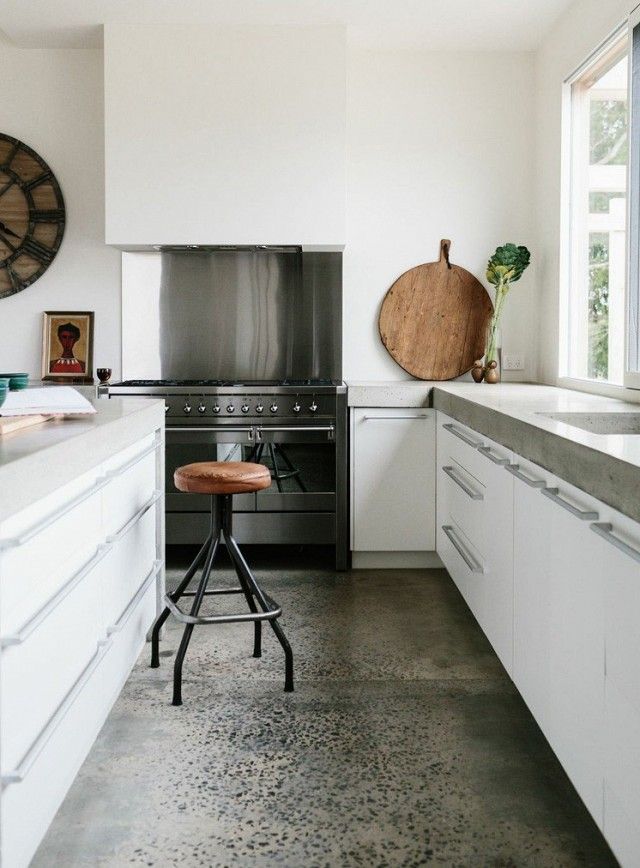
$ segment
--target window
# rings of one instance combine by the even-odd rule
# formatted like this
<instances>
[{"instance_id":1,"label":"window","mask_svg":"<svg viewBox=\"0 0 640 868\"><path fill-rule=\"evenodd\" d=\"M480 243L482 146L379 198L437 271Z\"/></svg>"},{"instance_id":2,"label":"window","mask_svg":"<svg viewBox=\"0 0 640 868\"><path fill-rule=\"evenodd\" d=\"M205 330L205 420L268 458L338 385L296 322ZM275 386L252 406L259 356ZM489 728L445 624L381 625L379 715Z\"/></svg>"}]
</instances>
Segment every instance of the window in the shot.
<instances>
[{"instance_id":1,"label":"window","mask_svg":"<svg viewBox=\"0 0 640 868\"><path fill-rule=\"evenodd\" d=\"M623 384L625 370L625 293L626 277L627 169L629 149L628 125L627 42L626 32L624 38L619 37L598 54L597 58L577 75L570 83L570 193L568 228L568 250L565 357L562 361L562 373L574 378Z\"/></svg>"},{"instance_id":2,"label":"window","mask_svg":"<svg viewBox=\"0 0 640 868\"><path fill-rule=\"evenodd\" d=\"M629 178L630 196L629 219L629 236L628 341L627 369L624 384L633 388L640 388L640 6L630 17L629 28L631 35L631 71L630 130L630 157Z\"/></svg>"}]
</instances>

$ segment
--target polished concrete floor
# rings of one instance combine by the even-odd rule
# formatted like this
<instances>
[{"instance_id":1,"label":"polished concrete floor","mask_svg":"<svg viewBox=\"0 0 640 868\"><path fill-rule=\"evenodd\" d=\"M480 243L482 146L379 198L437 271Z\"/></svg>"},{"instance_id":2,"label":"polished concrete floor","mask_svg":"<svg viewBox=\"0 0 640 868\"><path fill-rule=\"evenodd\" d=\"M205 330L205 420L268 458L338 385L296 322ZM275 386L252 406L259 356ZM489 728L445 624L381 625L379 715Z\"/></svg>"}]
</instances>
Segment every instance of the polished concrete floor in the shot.
<instances>
[{"instance_id":1,"label":"polished concrete floor","mask_svg":"<svg viewBox=\"0 0 640 868\"><path fill-rule=\"evenodd\" d=\"M316 552L305 552L294 566L260 558L256 571L266 590L284 606L281 622L294 646L297 692L283 693L283 655L270 630L265 635L263 659L253 660L250 624L196 629L185 667L184 706L171 707L171 664L180 636L175 624L167 631L160 670L150 670L146 648L33 862L34 866L286 866L290 868L374 866L608 866L617 864L447 574L442 570L333 572Z\"/></svg>"}]
</instances>

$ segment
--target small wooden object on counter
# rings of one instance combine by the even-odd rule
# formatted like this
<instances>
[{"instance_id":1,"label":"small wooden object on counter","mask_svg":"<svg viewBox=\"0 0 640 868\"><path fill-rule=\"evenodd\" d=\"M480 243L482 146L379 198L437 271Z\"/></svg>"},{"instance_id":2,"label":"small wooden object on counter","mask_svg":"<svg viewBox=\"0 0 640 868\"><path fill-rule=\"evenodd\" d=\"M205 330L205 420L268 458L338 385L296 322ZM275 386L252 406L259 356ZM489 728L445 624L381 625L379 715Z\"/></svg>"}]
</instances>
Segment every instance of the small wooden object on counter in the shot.
<instances>
[{"instance_id":1,"label":"small wooden object on counter","mask_svg":"<svg viewBox=\"0 0 640 868\"><path fill-rule=\"evenodd\" d=\"M55 417L51 415L35 415L34 415L0 418L0 437L35 425L41 424Z\"/></svg>"},{"instance_id":2,"label":"small wooden object on counter","mask_svg":"<svg viewBox=\"0 0 640 868\"><path fill-rule=\"evenodd\" d=\"M494 384L500 382L500 374L495 360L491 360L488 364L485 370L484 377L485 382L490 384Z\"/></svg>"},{"instance_id":3,"label":"small wooden object on counter","mask_svg":"<svg viewBox=\"0 0 640 868\"><path fill-rule=\"evenodd\" d=\"M471 372L473 380L478 383L482 382L485 373L485 369L481 360L477 360L474 364Z\"/></svg>"},{"instance_id":4,"label":"small wooden object on counter","mask_svg":"<svg viewBox=\"0 0 640 868\"><path fill-rule=\"evenodd\" d=\"M384 298L379 319L380 336L387 350L401 367L415 377L426 380L446 380L455 378L469 371L476 360L484 354L487 329L493 310L492 302L485 288L471 273L459 266L451 264L449 258L450 241L445 239L440 242L440 260L414 267L400 276L391 287Z\"/></svg>"}]
</instances>

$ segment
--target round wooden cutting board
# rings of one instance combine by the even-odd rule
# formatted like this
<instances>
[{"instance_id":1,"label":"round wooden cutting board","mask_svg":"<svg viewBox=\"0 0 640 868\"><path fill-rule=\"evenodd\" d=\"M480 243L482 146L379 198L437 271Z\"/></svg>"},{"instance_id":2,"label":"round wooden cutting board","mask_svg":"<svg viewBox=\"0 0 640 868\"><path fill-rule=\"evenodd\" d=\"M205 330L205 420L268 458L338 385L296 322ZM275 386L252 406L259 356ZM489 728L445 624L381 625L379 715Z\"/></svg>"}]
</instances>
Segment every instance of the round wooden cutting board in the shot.
<instances>
[{"instance_id":1,"label":"round wooden cutting board","mask_svg":"<svg viewBox=\"0 0 640 868\"><path fill-rule=\"evenodd\" d=\"M488 326L493 312L491 299L483 286L470 272L449 262L450 240L441 240L439 260L414 267L400 276L389 289L383 301L379 319L379 332L386 349L400 366L415 377L426 380L448 380L467 372L484 353Z\"/></svg>"}]
</instances>

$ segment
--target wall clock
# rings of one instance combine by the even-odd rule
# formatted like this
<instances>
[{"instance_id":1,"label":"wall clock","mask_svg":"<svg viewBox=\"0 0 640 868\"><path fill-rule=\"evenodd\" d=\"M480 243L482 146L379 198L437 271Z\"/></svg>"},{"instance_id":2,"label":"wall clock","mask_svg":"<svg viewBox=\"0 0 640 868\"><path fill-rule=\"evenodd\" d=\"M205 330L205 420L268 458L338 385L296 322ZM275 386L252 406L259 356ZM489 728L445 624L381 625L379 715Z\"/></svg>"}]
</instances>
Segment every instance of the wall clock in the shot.
<instances>
[{"instance_id":1,"label":"wall clock","mask_svg":"<svg viewBox=\"0 0 640 868\"><path fill-rule=\"evenodd\" d=\"M55 257L63 238L65 223L65 208L60 186L48 165L35 151L20 141L0 132L0 299L18 292L35 282L47 269Z\"/></svg>"}]
</instances>

